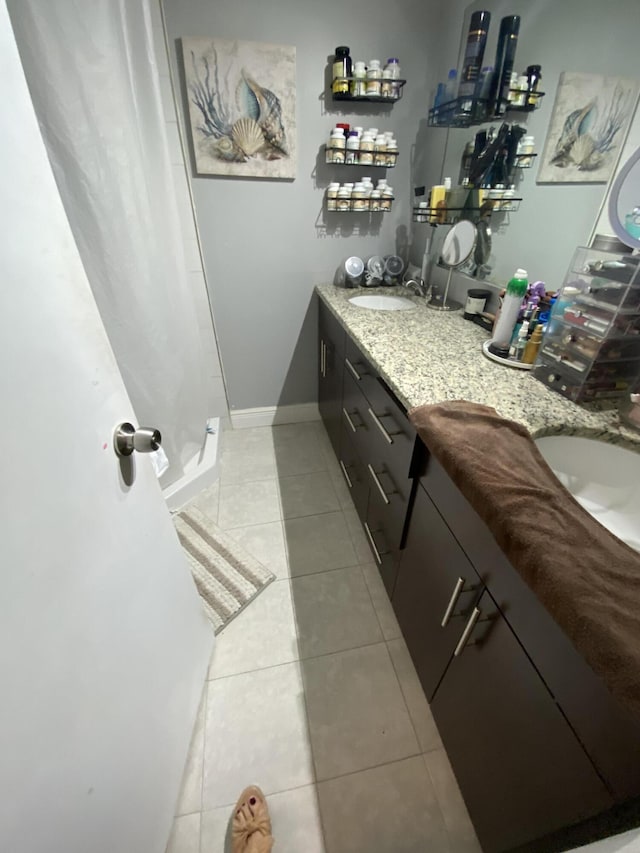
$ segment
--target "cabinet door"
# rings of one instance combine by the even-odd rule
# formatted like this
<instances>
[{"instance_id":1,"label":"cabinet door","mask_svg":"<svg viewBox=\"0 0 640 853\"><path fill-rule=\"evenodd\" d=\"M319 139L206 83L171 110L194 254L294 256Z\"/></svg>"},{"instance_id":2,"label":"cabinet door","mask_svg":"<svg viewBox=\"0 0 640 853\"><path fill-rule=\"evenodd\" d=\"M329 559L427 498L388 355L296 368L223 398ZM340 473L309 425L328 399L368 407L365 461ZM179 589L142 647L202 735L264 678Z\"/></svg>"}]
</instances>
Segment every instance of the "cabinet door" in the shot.
<instances>
[{"instance_id":1,"label":"cabinet door","mask_svg":"<svg viewBox=\"0 0 640 853\"><path fill-rule=\"evenodd\" d=\"M461 642L437 690L431 707L481 844L486 853L508 850L587 817L610 806L611 799L573 732L542 680L489 594L486 590L471 614L478 619L465 644ZM469 619L458 631L461 640L472 623Z\"/></svg>"},{"instance_id":2,"label":"cabinet door","mask_svg":"<svg viewBox=\"0 0 640 853\"><path fill-rule=\"evenodd\" d=\"M345 341L345 331L320 301L319 310L318 372L319 378L318 397L320 414L335 451L339 455L341 423L343 368Z\"/></svg>"},{"instance_id":3,"label":"cabinet door","mask_svg":"<svg viewBox=\"0 0 640 853\"><path fill-rule=\"evenodd\" d=\"M450 660L464 624L480 594L480 582L473 568L425 491L418 486L409 526L405 548L402 554L392 603L427 698L431 700Z\"/></svg>"}]
</instances>

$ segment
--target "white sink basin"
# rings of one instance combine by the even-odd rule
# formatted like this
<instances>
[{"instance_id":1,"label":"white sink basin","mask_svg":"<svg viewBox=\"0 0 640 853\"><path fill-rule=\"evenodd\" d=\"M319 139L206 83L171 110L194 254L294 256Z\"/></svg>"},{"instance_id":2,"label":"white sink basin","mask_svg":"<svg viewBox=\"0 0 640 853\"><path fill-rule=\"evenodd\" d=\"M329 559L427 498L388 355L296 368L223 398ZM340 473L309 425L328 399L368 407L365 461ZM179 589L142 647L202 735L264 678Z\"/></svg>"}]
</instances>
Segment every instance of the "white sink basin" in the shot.
<instances>
[{"instance_id":1,"label":"white sink basin","mask_svg":"<svg viewBox=\"0 0 640 853\"><path fill-rule=\"evenodd\" d=\"M561 482L580 504L599 522L617 537L636 550L640 552L640 454L615 445L576 436L550 436L537 439L535 443L548 464Z\"/></svg>"},{"instance_id":2,"label":"white sink basin","mask_svg":"<svg viewBox=\"0 0 640 853\"><path fill-rule=\"evenodd\" d=\"M367 308L372 310L387 311L410 310L416 308L416 305L409 299L402 297L387 295L363 295L350 298L349 302L358 307Z\"/></svg>"}]
</instances>

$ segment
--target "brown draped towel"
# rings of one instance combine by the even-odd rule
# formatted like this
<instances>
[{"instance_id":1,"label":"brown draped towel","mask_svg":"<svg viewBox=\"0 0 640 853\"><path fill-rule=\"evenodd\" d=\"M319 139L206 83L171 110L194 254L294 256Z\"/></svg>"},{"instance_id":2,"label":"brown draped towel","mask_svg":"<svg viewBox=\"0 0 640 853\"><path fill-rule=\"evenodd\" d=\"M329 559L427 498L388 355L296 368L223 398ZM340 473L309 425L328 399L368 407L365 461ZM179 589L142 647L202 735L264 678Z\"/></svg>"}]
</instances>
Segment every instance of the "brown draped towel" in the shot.
<instances>
[{"instance_id":1,"label":"brown draped towel","mask_svg":"<svg viewBox=\"0 0 640 853\"><path fill-rule=\"evenodd\" d=\"M464 401L456 401L413 408L408 417L429 449L489 529L505 555L614 696L640 719L640 555L592 518L561 485L538 450L528 431L522 425L499 416L493 408Z\"/></svg>"}]
</instances>

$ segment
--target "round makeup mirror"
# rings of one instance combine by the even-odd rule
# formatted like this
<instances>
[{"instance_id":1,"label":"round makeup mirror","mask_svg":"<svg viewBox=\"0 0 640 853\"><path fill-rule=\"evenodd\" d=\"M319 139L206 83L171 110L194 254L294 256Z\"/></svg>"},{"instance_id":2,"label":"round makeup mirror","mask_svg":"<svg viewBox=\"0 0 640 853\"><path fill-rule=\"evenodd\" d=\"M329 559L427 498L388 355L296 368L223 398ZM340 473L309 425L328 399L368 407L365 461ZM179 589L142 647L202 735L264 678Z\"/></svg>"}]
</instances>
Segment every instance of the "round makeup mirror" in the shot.
<instances>
[{"instance_id":1,"label":"round makeup mirror","mask_svg":"<svg viewBox=\"0 0 640 853\"><path fill-rule=\"evenodd\" d=\"M632 248L640 249L640 147L634 153L624 165L613 184L609 200L609 218L613 229L617 237L626 245Z\"/></svg>"},{"instance_id":2,"label":"round makeup mirror","mask_svg":"<svg viewBox=\"0 0 640 853\"><path fill-rule=\"evenodd\" d=\"M448 295L453 271L463 265L473 253L476 244L477 232L475 224L464 219L452 227L446 236L443 245L441 256L442 262L449 270L444 296L434 293L427 306L435 310L446 311L452 311L462 309L462 304L448 299Z\"/></svg>"}]
</instances>

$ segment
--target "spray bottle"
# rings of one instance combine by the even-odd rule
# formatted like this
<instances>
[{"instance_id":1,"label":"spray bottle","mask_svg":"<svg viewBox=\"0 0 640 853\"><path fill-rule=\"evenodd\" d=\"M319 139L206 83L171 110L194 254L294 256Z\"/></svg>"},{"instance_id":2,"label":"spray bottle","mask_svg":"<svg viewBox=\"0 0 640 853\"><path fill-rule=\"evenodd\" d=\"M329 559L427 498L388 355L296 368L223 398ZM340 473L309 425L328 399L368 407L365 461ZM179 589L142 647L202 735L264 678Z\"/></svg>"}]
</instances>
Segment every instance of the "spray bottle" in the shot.
<instances>
[{"instance_id":1,"label":"spray bottle","mask_svg":"<svg viewBox=\"0 0 640 853\"><path fill-rule=\"evenodd\" d=\"M524 298L527 292L528 285L527 272L519 268L508 283L500 312L493 331L493 339L489 347L489 351L502 358L507 358L513 333Z\"/></svg>"}]
</instances>

